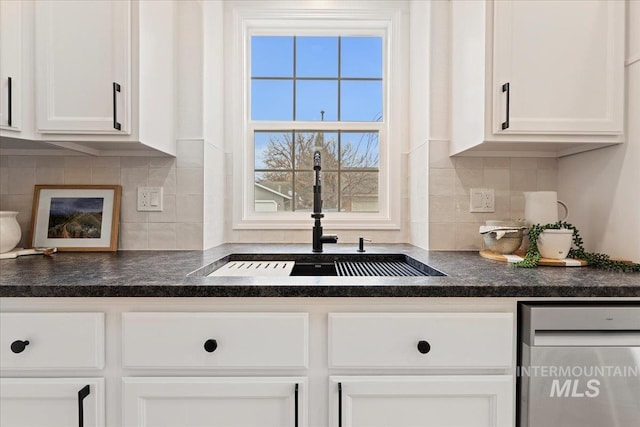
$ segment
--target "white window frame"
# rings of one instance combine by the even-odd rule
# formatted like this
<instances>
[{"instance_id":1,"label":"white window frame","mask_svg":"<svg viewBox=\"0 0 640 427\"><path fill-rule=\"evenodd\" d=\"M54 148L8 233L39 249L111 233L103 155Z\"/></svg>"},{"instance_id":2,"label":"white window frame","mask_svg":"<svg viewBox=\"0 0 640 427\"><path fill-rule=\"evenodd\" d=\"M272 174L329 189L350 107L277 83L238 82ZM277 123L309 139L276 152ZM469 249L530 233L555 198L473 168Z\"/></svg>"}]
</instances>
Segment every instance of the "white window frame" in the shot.
<instances>
[{"instance_id":1,"label":"white window frame","mask_svg":"<svg viewBox=\"0 0 640 427\"><path fill-rule=\"evenodd\" d=\"M286 122L285 129L334 131L339 130L378 131L380 155L379 160L379 212L325 212L323 227L333 229L378 229L396 230L401 228L401 198L406 184L402 182L401 159L407 149L408 127L408 2L391 0L371 2L349 1L225 1L225 40L225 82L229 82L225 92L225 137L233 157L232 228L237 229L305 229L311 226L310 212L303 211L259 213L254 210L254 150L253 131L258 130L283 130L283 122L250 121L250 41L252 35L326 35L337 36L366 35L383 37L383 122L324 122L312 121Z\"/></svg>"}]
</instances>

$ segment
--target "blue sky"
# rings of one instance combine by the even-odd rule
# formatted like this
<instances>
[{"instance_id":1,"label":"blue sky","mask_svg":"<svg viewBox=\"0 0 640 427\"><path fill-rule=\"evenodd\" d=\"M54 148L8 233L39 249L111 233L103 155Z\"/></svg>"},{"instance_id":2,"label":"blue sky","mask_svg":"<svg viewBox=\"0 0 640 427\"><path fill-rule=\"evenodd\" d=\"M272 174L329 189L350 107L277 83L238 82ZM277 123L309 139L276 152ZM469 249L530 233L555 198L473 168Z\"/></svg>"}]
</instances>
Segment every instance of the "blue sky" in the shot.
<instances>
[{"instance_id":1,"label":"blue sky","mask_svg":"<svg viewBox=\"0 0 640 427\"><path fill-rule=\"evenodd\" d=\"M294 113L294 83L296 91L295 108L296 120L309 121L321 120L321 111L325 112L324 121L378 121L382 108L382 80L356 81L343 80L339 84L337 77L382 79L382 39L378 37L342 37L340 41L341 46L339 55L339 37L296 37L295 62L294 57L294 36L253 36L251 42L251 78L262 77L267 79L252 79L251 95L252 99L251 116L253 120L292 121ZM323 80L293 80L295 66L296 78L318 78ZM340 89L340 117L338 117L338 93Z\"/></svg>"}]
</instances>

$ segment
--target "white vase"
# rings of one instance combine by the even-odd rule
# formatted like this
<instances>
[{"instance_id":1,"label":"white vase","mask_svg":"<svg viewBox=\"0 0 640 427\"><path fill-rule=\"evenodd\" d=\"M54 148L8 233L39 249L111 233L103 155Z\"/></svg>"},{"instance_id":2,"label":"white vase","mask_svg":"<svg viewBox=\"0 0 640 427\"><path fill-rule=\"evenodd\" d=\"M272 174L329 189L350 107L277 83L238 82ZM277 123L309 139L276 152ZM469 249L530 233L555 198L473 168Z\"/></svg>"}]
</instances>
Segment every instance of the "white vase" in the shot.
<instances>
[{"instance_id":1,"label":"white vase","mask_svg":"<svg viewBox=\"0 0 640 427\"><path fill-rule=\"evenodd\" d=\"M15 248L21 238L21 230L16 218L19 212L11 211L0 211L0 253L8 252Z\"/></svg>"}]
</instances>

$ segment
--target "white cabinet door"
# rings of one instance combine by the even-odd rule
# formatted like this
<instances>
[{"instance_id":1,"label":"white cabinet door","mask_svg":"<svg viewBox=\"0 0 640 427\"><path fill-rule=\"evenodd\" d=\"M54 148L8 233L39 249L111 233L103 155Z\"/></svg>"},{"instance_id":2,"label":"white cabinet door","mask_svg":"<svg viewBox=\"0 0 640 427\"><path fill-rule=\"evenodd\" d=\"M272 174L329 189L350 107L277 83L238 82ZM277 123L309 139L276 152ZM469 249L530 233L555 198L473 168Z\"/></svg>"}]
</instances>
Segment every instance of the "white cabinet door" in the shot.
<instances>
[{"instance_id":1,"label":"white cabinet door","mask_svg":"<svg viewBox=\"0 0 640 427\"><path fill-rule=\"evenodd\" d=\"M44 133L125 133L129 130L130 87L131 11L130 1L36 1L36 83L37 131Z\"/></svg>"},{"instance_id":2,"label":"white cabinet door","mask_svg":"<svg viewBox=\"0 0 640 427\"><path fill-rule=\"evenodd\" d=\"M22 70L22 28L23 24L22 15L23 3L19 1L1 1L0 6L0 129L19 131L21 126L22 96L23 75Z\"/></svg>"},{"instance_id":3,"label":"white cabinet door","mask_svg":"<svg viewBox=\"0 0 640 427\"><path fill-rule=\"evenodd\" d=\"M514 394L512 377L507 375L501 376L478 375L474 376L395 376L330 377L330 425L335 427L512 427L514 422Z\"/></svg>"},{"instance_id":4,"label":"white cabinet door","mask_svg":"<svg viewBox=\"0 0 640 427\"><path fill-rule=\"evenodd\" d=\"M307 426L306 379L301 377L276 378L272 377L251 378L245 377L207 378L202 377L162 378L123 378L123 414L122 427L202 427L206 426L223 427L288 427Z\"/></svg>"},{"instance_id":5,"label":"white cabinet door","mask_svg":"<svg viewBox=\"0 0 640 427\"><path fill-rule=\"evenodd\" d=\"M105 426L104 382L103 378L1 378L0 383L0 425L8 427L68 427L72 426L91 427L101 427Z\"/></svg>"},{"instance_id":6,"label":"white cabinet door","mask_svg":"<svg viewBox=\"0 0 640 427\"><path fill-rule=\"evenodd\" d=\"M523 1L494 1L494 30L493 133L615 134L623 132L624 66L624 18L625 2L608 0L588 1L560 0L545 2L527 0ZM509 96L508 127L507 122L507 96Z\"/></svg>"}]
</instances>

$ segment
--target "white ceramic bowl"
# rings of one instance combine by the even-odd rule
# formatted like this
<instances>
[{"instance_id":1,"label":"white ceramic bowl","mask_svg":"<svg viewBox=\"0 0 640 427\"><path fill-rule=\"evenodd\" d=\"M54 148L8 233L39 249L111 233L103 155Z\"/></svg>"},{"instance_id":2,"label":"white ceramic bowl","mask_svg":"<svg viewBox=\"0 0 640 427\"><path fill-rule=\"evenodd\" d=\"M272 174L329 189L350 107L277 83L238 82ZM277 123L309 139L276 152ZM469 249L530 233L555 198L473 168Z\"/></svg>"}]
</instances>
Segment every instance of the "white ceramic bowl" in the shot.
<instances>
[{"instance_id":1,"label":"white ceramic bowl","mask_svg":"<svg viewBox=\"0 0 640 427\"><path fill-rule=\"evenodd\" d=\"M538 238L537 244L541 257L553 259L566 259L572 244L573 230L567 229L547 229L542 232Z\"/></svg>"},{"instance_id":2,"label":"white ceramic bowl","mask_svg":"<svg viewBox=\"0 0 640 427\"><path fill-rule=\"evenodd\" d=\"M21 238L21 230L16 218L19 212L11 211L0 211L0 253L8 252L15 248Z\"/></svg>"},{"instance_id":3,"label":"white ceramic bowl","mask_svg":"<svg viewBox=\"0 0 640 427\"><path fill-rule=\"evenodd\" d=\"M494 232L485 233L483 236L485 247L490 250L502 254L512 254L520 247L523 237L523 230L519 230L516 232L507 232L501 239L497 239L496 233Z\"/></svg>"}]
</instances>

